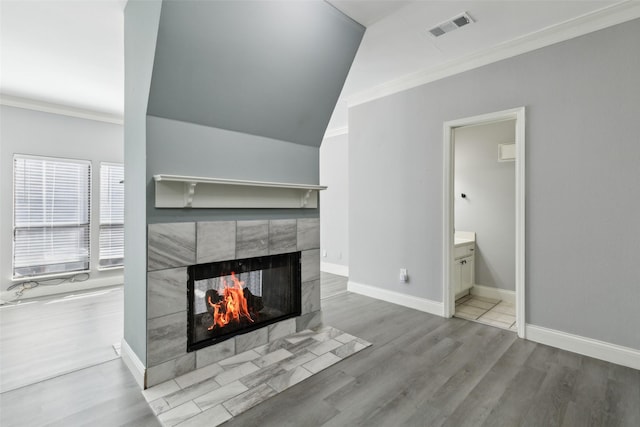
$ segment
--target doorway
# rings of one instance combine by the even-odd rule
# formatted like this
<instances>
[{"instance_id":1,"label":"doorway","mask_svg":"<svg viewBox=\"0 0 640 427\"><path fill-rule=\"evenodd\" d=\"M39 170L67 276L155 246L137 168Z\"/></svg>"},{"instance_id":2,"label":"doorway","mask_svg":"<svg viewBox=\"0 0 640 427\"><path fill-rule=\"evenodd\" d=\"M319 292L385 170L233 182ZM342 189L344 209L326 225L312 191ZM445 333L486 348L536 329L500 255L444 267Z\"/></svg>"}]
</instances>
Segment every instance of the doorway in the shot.
<instances>
[{"instance_id":1,"label":"doorway","mask_svg":"<svg viewBox=\"0 0 640 427\"><path fill-rule=\"evenodd\" d=\"M454 238L456 197L464 199L469 196L463 193L455 195L455 137L456 129L509 121L515 122L515 136L514 147L505 147L505 152L510 148L515 148L515 301L516 329L519 337L524 338L525 330L525 309L524 304L525 274L524 250L525 200L524 148L525 138L524 127L525 109L523 107L514 109L450 121L444 123L444 172L443 255L444 265L443 295L444 317L451 317L455 312L456 293L460 294L460 278L473 282L473 267L468 260L473 262L474 258L463 258L473 254L473 244L460 246L461 239L471 240L475 243L475 230L455 230L467 232L460 233L457 249ZM455 263L456 257L461 258L459 264ZM462 254L463 250L470 253Z\"/></svg>"}]
</instances>

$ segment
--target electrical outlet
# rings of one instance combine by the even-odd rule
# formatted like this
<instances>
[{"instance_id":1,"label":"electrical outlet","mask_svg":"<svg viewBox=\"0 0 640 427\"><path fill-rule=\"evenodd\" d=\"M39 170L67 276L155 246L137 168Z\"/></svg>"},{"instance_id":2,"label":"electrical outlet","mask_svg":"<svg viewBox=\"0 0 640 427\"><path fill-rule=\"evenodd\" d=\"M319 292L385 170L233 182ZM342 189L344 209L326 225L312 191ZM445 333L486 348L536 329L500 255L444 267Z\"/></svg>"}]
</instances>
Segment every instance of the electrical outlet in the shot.
<instances>
[{"instance_id":1,"label":"electrical outlet","mask_svg":"<svg viewBox=\"0 0 640 427\"><path fill-rule=\"evenodd\" d=\"M322 256L325 257L327 257L327 251L325 250L322 251Z\"/></svg>"},{"instance_id":2,"label":"electrical outlet","mask_svg":"<svg viewBox=\"0 0 640 427\"><path fill-rule=\"evenodd\" d=\"M408 282L408 274L407 269L403 268L401 268L400 271L400 277L399 275L400 282L404 283Z\"/></svg>"}]
</instances>

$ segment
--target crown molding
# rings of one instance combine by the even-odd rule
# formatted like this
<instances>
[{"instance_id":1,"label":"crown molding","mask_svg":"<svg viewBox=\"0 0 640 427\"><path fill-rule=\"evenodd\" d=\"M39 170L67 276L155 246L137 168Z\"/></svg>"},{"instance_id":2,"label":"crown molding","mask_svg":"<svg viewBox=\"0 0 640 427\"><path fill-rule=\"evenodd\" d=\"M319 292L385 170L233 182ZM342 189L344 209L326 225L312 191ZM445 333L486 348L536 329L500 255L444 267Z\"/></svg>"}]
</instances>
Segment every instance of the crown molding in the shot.
<instances>
[{"instance_id":1,"label":"crown molding","mask_svg":"<svg viewBox=\"0 0 640 427\"><path fill-rule=\"evenodd\" d=\"M331 129L327 129L327 130L324 135L323 139L325 139L337 136L348 134L348 126L342 126L344 127L339 127Z\"/></svg>"},{"instance_id":2,"label":"crown molding","mask_svg":"<svg viewBox=\"0 0 640 427\"><path fill-rule=\"evenodd\" d=\"M444 78L525 53L561 42L612 26L640 18L640 1L634 0L626 0L621 2L542 29L537 31L437 66L400 77L347 97L347 101L349 108L355 106Z\"/></svg>"},{"instance_id":3,"label":"crown molding","mask_svg":"<svg viewBox=\"0 0 640 427\"><path fill-rule=\"evenodd\" d=\"M100 112L92 110L73 107L36 100L9 95L4 94L0 94L0 105L4 105L14 107L44 112L91 120L104 122L122 125L124 121L122 116Z\"/></svg>"}]
</instances>

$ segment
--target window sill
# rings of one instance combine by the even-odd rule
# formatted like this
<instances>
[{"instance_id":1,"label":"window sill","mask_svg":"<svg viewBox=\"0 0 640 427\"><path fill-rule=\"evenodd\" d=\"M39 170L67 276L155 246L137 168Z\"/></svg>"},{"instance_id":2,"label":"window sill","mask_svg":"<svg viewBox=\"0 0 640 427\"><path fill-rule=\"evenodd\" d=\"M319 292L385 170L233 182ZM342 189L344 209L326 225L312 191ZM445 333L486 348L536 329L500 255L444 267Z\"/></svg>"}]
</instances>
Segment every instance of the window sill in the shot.
<instances>
[{"instance_id":1,"label":"window sill","mask_svg":"<svg viewBox=\"0 0 640 427\"><path fill-rule=\"evenodd\" d=\"M106 271L119 270L123 270L124 268L124 266L122 264L121 266L103 267L98 267L97 270L100 271Z\"/></svg>"},{"instance_id":2,"label":"window sill","mask_svg":"<svg viewBox=\"0 0 640 427\"><path fill-rule=\"evenodd\" d=\"M90 276L91 270L81 270L83 271L66 272L62 273L48 274L44 275L32 276L18 278L12 277L10 282L19 283L24 282L28 282L52 279L69 278L81 274L86 274Z\"/></svg>"}]
</instances>

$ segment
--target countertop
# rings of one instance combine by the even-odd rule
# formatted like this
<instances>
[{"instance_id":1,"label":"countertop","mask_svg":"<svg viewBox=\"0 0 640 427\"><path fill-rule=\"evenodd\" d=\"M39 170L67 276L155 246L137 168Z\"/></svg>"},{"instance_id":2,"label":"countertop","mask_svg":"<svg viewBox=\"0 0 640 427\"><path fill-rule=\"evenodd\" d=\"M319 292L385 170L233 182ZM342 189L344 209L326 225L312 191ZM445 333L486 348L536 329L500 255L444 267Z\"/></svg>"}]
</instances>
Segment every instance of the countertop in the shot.
<instances>
[{"instance_id":1,"label":"countertop","mask_svg":"<svg viewBox=\"0 0 640 427\"><path fill-rule=\"evenodd\" d=\"M475 243L475 232L456 231L454 234L454 243L455 247L457 247Z\"/></svg>"}]
</instances>

